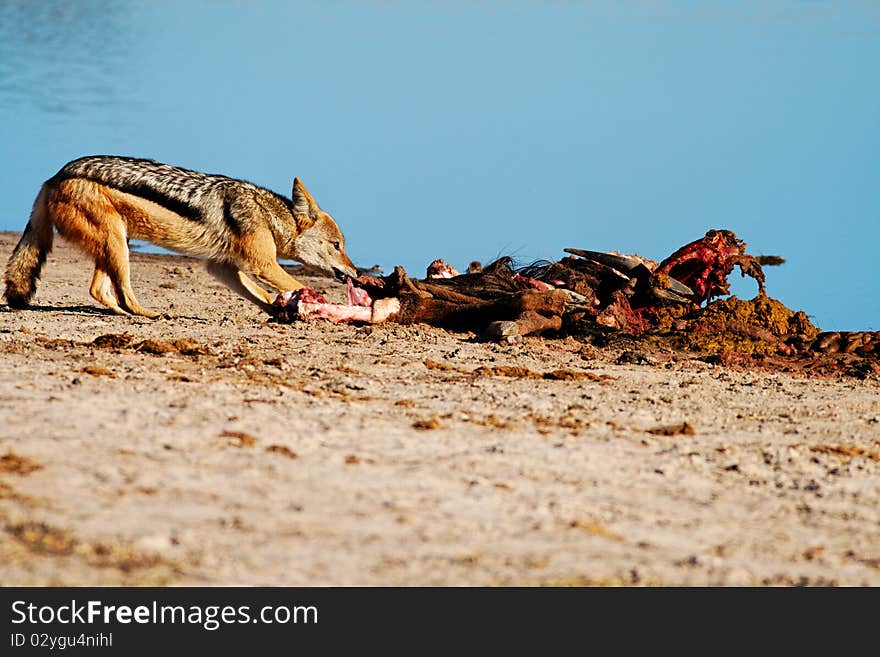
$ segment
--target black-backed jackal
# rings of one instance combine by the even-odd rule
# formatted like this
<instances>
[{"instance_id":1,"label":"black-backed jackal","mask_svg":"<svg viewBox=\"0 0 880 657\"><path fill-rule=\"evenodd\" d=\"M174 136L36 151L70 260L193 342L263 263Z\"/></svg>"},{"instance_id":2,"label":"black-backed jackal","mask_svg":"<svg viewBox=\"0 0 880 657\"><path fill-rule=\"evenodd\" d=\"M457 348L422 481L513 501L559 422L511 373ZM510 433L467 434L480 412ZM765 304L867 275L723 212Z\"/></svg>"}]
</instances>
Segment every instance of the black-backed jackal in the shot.
<instances>
[{"instance_id":1,"label":"black-backed jackal","mask_svg":"<svg viewBox=\"0 0 880 657\"><path fill-rule=\"evenodd\" d=\"M26 307L35 292L40 271L53 242L53 228L92 257L96 265L90 288L91 296L113 311L155 318L159 314L139 305L131 288L127 239L145 240L169 250L206 259L209 272L239 294L267 310L275 297L253 281L248 274L282 292L304 287L278 264L277 258L288 258L346 275L357 276L356 268L345 253L343 236L333 219L322 210L297 178L293 183L291 200L246 181L192 171L144 159L109 156L91 156L72 161L44 183L36 199L27 226L8 263L5 275L5 297L11 307Z\"/></svg>"}]
</instances>

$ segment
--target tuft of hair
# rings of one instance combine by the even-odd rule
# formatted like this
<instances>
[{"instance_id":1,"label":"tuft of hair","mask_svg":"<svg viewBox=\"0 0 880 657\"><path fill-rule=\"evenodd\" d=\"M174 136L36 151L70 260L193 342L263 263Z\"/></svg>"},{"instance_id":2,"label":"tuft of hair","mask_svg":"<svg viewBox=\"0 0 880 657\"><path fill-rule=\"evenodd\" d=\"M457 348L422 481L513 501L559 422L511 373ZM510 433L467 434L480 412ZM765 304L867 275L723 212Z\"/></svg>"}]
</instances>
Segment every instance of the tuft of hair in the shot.
<instances>
[{"instance_id":1,"label":"tuft of hair","mask_svg":"<svg viewBox=\"0 0 880 657\"><path fill-rule=\"evenodd\" d=\"M46 193L44 188L37 196L29 221L7 264L5 275L5 298L11 308L26 308L34 295L41 270L52 247L53 239L53 230L46 205Z\"/></svg>"},{"instance_id":2,"label":"tuft of hair","mask_svg":"<svg viewBox=\"0 0 880 657\"><path fill-rule=\"evenodd\" d=\"M779 256L771 255L762 255L756 257L757 262L762 266L779 266L785 263L785 259Z\"/></svg>"},{"instance_id":3,"label":"tuft of hair","mask_svg":"<svg viewBox=\"0 0 880 657\"><path fill-rule=\"evenodd\" d=\"M532 278L540 279L547 269L552 263L549 261L544 259L535 261L528 265L519 268L517 271L520 275Z\"/></svg>"}]
</instances>

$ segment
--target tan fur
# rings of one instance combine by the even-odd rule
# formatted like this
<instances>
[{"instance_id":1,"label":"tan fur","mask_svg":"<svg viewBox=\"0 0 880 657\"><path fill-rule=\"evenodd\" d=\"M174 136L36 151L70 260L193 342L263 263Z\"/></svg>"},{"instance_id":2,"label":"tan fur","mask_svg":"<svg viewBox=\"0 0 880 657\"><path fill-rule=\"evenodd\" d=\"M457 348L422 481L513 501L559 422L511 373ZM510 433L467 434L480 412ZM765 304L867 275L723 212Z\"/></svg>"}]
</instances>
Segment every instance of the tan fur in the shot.
<instances>
[{"instance_id":1,"label":"tan fur","mask_svg":"<svg viewBox=\"0 0 880 657\"><path fill-rule=\"evenodd\" d=\"M182 253L207 259L209 272L235 292L264 309L270 306L274 297L248 277L246 271L262 282L282 292L304 287L278 264L278 257L292 258L356 275L354 266L341 247L342 235L332 218L320 209L297 178L294 183L295 210L285 215L264 206L265 199L248 197L247 216L238 218L237 232L226 226L217 227L219 220L204 222L192 220L150 200L86 179L76 177L44 184L35 202L29 223L7 266L5 295L11 307L25 307L34 295L41 267L52 245L52 227L65 238L78 246L94 260L95 268L89 291L93 298L116 313L128 313L153 318L160 314L140 305L131 287L127 239L139 239Z\"/></svg>"}]
</instances>

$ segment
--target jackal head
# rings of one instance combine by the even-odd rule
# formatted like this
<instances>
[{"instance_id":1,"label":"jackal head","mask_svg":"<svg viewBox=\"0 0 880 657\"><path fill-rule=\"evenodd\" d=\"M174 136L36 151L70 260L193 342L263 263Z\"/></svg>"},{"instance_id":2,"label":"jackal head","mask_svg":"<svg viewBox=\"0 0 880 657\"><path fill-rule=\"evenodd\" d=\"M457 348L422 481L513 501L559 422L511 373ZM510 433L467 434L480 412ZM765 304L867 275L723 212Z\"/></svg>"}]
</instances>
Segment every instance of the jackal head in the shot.
<instances>
[{"instance_id":1,"label":"jackal head","mask_svg":"<svg viewBox=\"0 0 880 657\"><path fill-rule=\"evenodd\" d=\"M346 254L344 238L339 228L331 216L322 210L297 177L292 189L293 213L299 232L293 241L293 252L289 256L303 263L333 271L340 278L345 275L357 277L356 267Z\"/></svg>"}]
</instances>

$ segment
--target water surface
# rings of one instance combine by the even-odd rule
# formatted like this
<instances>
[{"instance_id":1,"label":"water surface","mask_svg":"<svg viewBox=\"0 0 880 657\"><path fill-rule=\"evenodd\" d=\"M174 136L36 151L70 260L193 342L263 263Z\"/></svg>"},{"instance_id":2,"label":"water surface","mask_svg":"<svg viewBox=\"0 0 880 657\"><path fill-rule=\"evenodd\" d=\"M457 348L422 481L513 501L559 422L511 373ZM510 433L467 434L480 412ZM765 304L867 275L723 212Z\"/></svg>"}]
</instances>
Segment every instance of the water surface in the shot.
<instances>
[{"instance_id":1,"label":"water surface","mask_svg":"<svg viewBox=\"0 0 880 657\"><path fill-rule=\"evenodd\" d=\"M22 230L39 184L72 158L97 152L149 157L192 168L244 178L286 194L297 175L346 232L351 255L360 264L402 265L417 273L438 256L463 268L470 260L513 254L522 260L558 258L564 246L637 252L658 260L711 227L729 227L746 240L754 253L781 253L789 263L768 273L768 291L791 307L806 309L823 328L880 329L880 279L874 263L880 223L880 3L789 0L723 2L179 2L0 1L0 230ZM750 281L736 283L735 291L750 297L756 288Z\"/></svg>"}]
</instances>

